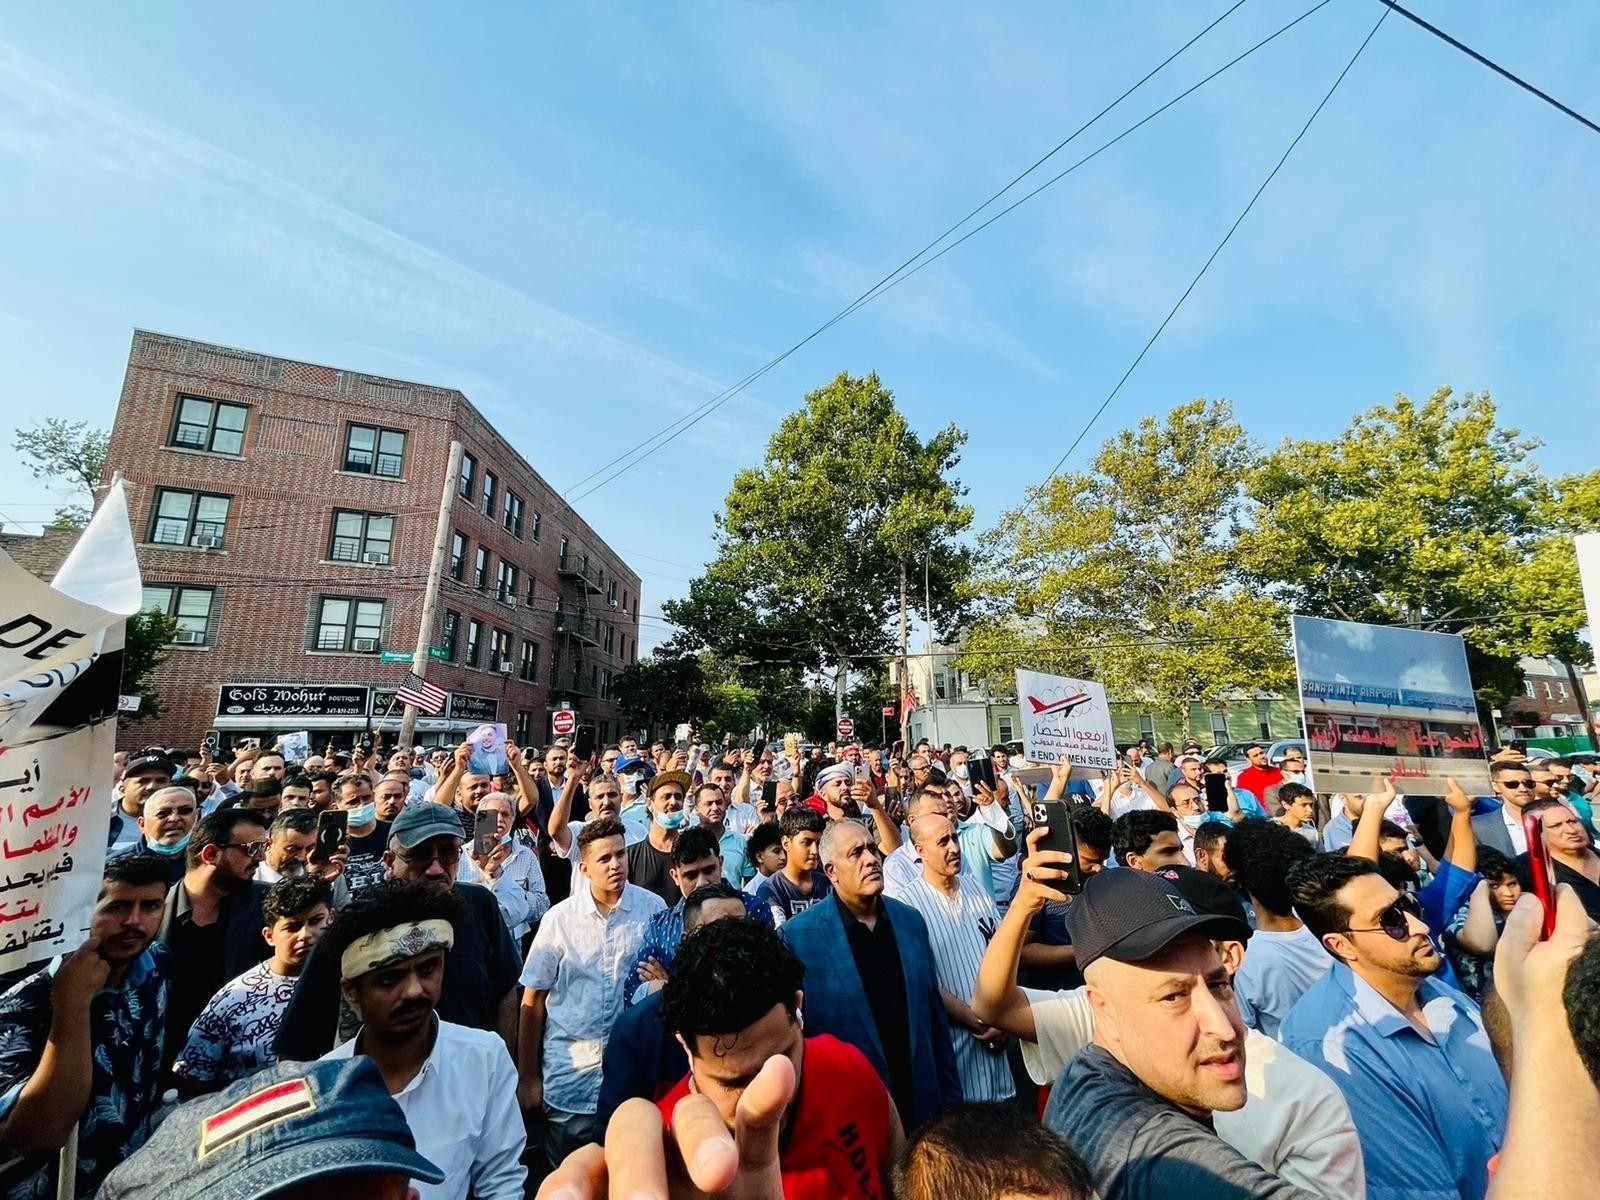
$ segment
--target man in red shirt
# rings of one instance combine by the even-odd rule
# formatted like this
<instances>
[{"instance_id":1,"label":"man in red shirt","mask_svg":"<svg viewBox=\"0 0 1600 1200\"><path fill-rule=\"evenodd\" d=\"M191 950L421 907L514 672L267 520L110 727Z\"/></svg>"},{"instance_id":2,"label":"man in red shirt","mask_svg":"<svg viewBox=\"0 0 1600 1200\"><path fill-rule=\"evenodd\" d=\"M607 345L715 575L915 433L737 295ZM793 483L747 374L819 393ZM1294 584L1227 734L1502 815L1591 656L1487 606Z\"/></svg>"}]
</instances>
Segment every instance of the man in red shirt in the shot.
<instances>
[{"instance_id":1,"label":"man in red shirt","mask_svg":"<svg viewBox=\"0 0 1600 1200\"><path fill-rule=\"evenodd\" d=\"M1284 772L1279 768L1269 763L1266 746L1252 745L1246 749L1245 753L1248 764L1240 773L1236 782L1236 789L1248 791L1262 804L1266 804L1267 789L1279 786L1285 781Z\"/></svg>"}]
</instances>

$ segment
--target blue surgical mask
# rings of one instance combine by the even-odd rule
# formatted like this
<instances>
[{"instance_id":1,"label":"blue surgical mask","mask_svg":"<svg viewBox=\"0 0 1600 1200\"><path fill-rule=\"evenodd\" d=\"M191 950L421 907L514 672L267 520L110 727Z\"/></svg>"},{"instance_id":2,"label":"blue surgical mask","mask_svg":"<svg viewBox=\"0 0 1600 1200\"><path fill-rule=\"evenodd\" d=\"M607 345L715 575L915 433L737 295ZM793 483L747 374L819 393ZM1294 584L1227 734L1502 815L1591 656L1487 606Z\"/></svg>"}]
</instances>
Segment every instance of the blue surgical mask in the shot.
<instances>
[{"instance_id":1,"label":"blue surgical mask","mask_svg":"<svg viewBox=\"0 0 1600 1200\"><path fill-rule=\"evenodd\" d=\"M686 810L681 810L659 812L654 814L654 821L659 827L669 830L675 830L681 827L686 817Z\"/></svg>"},{"instance_id":2,"label":"blue surgical mask","mask_svg":"<svg viewBox=\"0 0 1600 1200\"><path fill-rule=\"evenodd\" d=\"M347 810L348 814L348 827L355 828L360 828L372 823L376 820L376 802L372 801L357 808Z\"/></svg>"},{"instance_id":3,"label":"blue surgical mask","mask_svg":"<svg viewBox=\"0 0 1600 1200\"><path fill-rule=\"evenodd\" d=\"M1196 829L1205 822L1209 814L1207 813L1195 813L1193 814L1185 814L1181 819L1186 826L1191 829Z\"/></svg>"},{"instance_id":4,"label":"blue surgical mask","mask_svg":"<svg viewBox=\"0 0 1600 1200\"><path fill-rule=\"evenodd\" d=\"M147 841L147 846L150 851L162 856L173 857L184 853L192 837L192 828L180 841L174 844L166 844L156 841Z\"/></svg>"}]
</instances>

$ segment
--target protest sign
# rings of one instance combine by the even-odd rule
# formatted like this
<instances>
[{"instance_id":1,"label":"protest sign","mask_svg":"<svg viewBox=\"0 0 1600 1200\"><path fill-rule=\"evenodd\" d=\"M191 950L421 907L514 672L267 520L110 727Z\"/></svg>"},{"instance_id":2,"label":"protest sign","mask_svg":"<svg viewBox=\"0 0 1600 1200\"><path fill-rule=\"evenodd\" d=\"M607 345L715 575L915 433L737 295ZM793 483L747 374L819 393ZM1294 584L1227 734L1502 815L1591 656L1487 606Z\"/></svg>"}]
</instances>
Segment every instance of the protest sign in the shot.
<instances>
[{"instance_id":1,"label":"protest sign","mask_svg":"<svg viewBox=\"0 0 1600 1200\"><path fill-rule=\"evenodd\" d=\"M76 949L87 934L103 868L110 817L116 801L111 783L126 617L139 610L141 591L124 493L115 484L50 586L0 553L0 973Z\"/></svg>"},{"instance_id":2,"label":"protest sign","mask_svg":"<svg viewBox=\"0 0 1600 1200\"><path fill-rule=\"evenodd\" d=\"M1372 792L1374 774L1392 776L1396 790L1403 794L1442 796L1446 777L1454 778L1469 795L1488 795L1488 766L1463 641L1459 635L1295 616L1292 625L1312 787L1320 793Z\"/></svg>"},{"instance_id":3,"label":"protest sign","mask_svg":"<svg viewBox=\"0 0 1600 1200\"><path fill-rule=\"evenodd\" d=\"M468 770L473 773L493 776L498 775L503 776L509 774L509 763L506 755L507 727L502 723L489 723L478 726L465 740L472 747L469 761Z\"/></svg>"},{"instance_id":4,"label":"protest sign","mask_svg":"<svg viewBox=\"0 0 1600 1200\"><path fill-rule=\"evenodd\" d=\"M304 763L310 754L310 746L309 731L300 731L281 735L278 741L278 746L287 763Z\"/></svg>"},{"instance_id":5,"label":"protest sign","mask_svg":"<svg viewBox=\"0 0 1600 1200\"><path fill-rule=\"evenodd\" d=\"M1093 681L1018 670L1015 675L1022 726L1023 756L1029 763L1054 764L1065 762L1092 769L1113 770L1117 764L1111 719L1103 686Z\"/></svg>"}]
</instances>

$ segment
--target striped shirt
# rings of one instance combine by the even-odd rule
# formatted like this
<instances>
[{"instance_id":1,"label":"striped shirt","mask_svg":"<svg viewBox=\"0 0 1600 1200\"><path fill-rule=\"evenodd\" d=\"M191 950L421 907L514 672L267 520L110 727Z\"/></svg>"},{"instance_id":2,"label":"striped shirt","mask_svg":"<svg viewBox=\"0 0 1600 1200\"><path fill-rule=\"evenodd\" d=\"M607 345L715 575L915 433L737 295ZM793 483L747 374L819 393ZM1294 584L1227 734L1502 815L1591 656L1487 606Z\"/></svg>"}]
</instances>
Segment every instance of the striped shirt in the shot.
<instances>
[{"instance_id":1,"label":"striped shirt","mask_svg":"<svg viewBox=\"0 0 1600 1200\"><path fill-rule=\"evenodd\" d=\"M895 898L917 909L925 920L938 983L945 990L970 1004L982 958L1001 918L987 887L963 873L956 877L959 889L954 897L928 883L925 876L892 893ZM951 1024L951 1035L965 1098L968 1102L989 1103L1010 1099L1016 1092L1005 1053L988 1050L964 1028Z\"/></svg>"}]
</instances>

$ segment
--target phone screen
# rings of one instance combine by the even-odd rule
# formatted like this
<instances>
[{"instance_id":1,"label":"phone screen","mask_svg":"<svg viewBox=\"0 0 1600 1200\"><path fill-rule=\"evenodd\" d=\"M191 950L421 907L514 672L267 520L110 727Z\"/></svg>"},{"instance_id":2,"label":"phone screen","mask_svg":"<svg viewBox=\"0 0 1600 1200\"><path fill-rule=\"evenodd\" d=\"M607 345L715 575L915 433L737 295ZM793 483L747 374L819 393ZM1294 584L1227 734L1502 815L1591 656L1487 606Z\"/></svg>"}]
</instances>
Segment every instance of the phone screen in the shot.
<instances>
[{"instance_id":1,"label":"phone screen","mask_svg":"<svg viewBox=\"0 0 1600 1200\"><path fill-rule=\"evenodd\" d=\"M324 810L318 814L315 852L317 857L325 861L341 851L345 845L348 825L348 812L344 810Z\"/></svg>"},{"instance_id":2,"label":"phone screen","mask_svg":"<svg viewBox=\"0 0 1600 1200\"><path fill-rule=\"evenodd\" d=\"M1215 812L1226 812L1228 808L1228 782L1226 776L1220 773L1208 773L1202 776L1206 802L1209 810Z\"/></svg>"},{"instance_id":3,"label":"phone screen","mask_svg":"<svg viewBox=\"0 0 1600 1200\"><path fill-rule=\"evenodd\" d=\"M769 779L762 784L761 799L761 807L766 808L771 808L775 806L778 781Z\"/></svg>"},{"instance_id":4,"label":"phone screen","mask_svg":"<svg viewBox=\"0 0 1600 1200\"><path fill-rule=\"evenodd\" d=\"M1067 806L1063 801L1040 801L1032 804L1032 817L1035 828L1043 828L1047 831L1038 843L1038 849L1062 852L1072 855L1074 861L1066 868L1067 878L1056 883L1068 894L1076 894L1082 891L1083 880L1077 857L1076 831L1069 817Z\"/></svg>"},{"instance_id":5,"label":"phone screen","mask_svg":"<svg viewBox=\"0 0 1600 1200\"><path fill-rule=\"evenodd\" d=\"M498 825L498 816L492 811L482 811L476 814L474 824L473 849L474 857L481 861L487 858L493 851L499 842Z\"/></svg>"}]
</instances>

